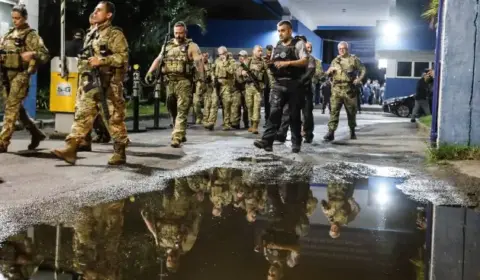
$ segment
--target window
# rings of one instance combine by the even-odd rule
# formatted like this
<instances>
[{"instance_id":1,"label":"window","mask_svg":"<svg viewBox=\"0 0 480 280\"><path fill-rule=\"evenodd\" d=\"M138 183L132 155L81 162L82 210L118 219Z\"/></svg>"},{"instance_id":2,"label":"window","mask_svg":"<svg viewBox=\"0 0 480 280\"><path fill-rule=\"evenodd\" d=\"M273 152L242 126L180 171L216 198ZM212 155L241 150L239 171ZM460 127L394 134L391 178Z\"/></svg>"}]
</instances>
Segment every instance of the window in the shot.
<instances>
[{"instance_id":1,"label":"window","mask_svg":"<svg viewBox=\"0 0 480 280\"><path fill-rule=\"evenodd\" d=\"M411 77L412 75L412 62L397 62L397 76L400 77Z\"/></svg>"},{"instance_id":2,"label":"window","mask_svg":"<svg viewBox=\"0 0 480 280\"><path fill-rule=\"evenodd\" d=\"M414 77L421 77L424 71L429 68L430 64L429 62L415 62L414 65Z\"/></svg>"}]
</instances>

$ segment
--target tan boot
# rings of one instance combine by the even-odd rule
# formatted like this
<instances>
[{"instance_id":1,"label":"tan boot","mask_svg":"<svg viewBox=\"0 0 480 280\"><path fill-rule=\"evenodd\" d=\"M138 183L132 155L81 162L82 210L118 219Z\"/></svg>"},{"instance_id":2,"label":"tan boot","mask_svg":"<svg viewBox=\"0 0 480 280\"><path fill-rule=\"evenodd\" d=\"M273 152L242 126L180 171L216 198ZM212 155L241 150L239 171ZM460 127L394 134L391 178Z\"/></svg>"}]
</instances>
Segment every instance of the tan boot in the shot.
<instances>
[{"instance_id":1,"label":"tan boot","mask_svg":"<svg viewBox=\"0 0 480 280\"><path fill-rule=\"evenodd\" d=\"M91 148L92 143L92 139L91 134L87 134L87 135L84 139L80 140L77 148L77 152L84 151L88 152L92 151L92 146Z\"/></svg>"},{"instance_id":2,"label":"tan boot","mask_svg":"<svg viewBox=\"0 0 480 280\"><path fill-rule=\"evenodd\" d=\"M251 124L248 129L248 132L252 133L253 131L253 122L251 122Z\"/></svg>"},{"instance_id":3,"label":"tan boot","mask_svg":"<svg viewBox=\"0 0 480 280\"><path fill-rule=\"evenodd\" d=\"M259 133L258 128L259 122L257 121L255 122L253 122L252 127L253 125L252 132L253 134L257 134Z\"/></svg>"},{"instance_id":4,"label":"tan boot","mask_svg":"<svg viewBox=\"0 0 480 280\"><path fill-rule=\"evenodd\" d=\"M72 165L76 165L75 164L77 157L77 151L78 143L76 139L68 139L66 142L66 147L62 149L55 149L50 152L59 158Z\"/></svg>"},{"instance_id":5,"label":"tan boot","mask_svg":"<svg viewBox=\"0 0 480 280\"><path fill-rule=\"evenodd\" d=\"M110 165L122 165L126 163L126 155L125 150L127 145L122 143L114 143L114 153L107 163Z\"/></svg>"}]
</instances>

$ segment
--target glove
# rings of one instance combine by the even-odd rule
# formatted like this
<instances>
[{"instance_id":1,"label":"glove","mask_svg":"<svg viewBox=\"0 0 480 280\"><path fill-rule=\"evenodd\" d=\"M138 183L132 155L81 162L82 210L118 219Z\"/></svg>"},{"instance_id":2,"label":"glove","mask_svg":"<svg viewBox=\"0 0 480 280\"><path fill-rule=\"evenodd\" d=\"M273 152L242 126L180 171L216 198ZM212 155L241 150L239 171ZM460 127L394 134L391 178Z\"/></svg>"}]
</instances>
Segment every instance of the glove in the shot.
<instances>
[{"instance_id":1,"label":"glove","mask_svg":"<svg viewBox=\"0 0 480 280\"><path fill-rule=\"evenodd\" d=\"M146 84L147 83L153 83L154 79L153 74L152 72L148 72L145 77Z\"/></svg>"}]
</instances>

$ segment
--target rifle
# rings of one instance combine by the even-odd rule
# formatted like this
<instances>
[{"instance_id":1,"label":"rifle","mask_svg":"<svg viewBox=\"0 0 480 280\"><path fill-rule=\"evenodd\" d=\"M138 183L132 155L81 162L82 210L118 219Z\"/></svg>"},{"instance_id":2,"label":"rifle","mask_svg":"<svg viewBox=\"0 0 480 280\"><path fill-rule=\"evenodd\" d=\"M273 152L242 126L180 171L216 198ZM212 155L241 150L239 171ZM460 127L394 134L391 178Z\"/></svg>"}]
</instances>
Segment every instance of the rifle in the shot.
<instances>
[{"instance_id":1,"label":"rifle","mask_svg":"<svg viewBox=\"0 0 480 280\"><path fill-rule=\"evenodd\" d=\"M261 86L260 85L258 81L254 75L248 67L242 61L240 64L241 68L246 71L248 76L249 76L250 80L254 83L254 85L258 92L262 92Z\"/></svg>"},{"instance_id":2,"label":"rifle","mask_svg":"<svg viewBox=\"0 0 480 280\"><path fill-rule=\"evenodd\" d=\"M84 76L88 76L90 82L91 78L91 84L90 89L97 88L100 94L102 108L104 113L105 120L108 126L110 117L108 108L107 97L102 83L99 69L91 66L91 70L81 73L81 80ZM94 56L94 50L92 44L93 38L97 35L98 29L96 26L94 29L90 31L90 36L86 40L83 48L81 52L80 59L87 59Z\"/></svg>"},{"instance_id":3,"label":"rifle","mask_svg":"<svg viewBox=\"0 0 480 280\"><path fill-rule=\"evenodd\" d=\"M162 45L160 55L159 54L160 59L158 64L158 68L156 70L156 81L160 83L164 82L163 81L163 78L161 70L162 66L163 66L164 60L165 49L168 42L171 36L171 22L168 23L168 28L167 33L165 36L164 41Z\"/></svg>"}]
</instances>

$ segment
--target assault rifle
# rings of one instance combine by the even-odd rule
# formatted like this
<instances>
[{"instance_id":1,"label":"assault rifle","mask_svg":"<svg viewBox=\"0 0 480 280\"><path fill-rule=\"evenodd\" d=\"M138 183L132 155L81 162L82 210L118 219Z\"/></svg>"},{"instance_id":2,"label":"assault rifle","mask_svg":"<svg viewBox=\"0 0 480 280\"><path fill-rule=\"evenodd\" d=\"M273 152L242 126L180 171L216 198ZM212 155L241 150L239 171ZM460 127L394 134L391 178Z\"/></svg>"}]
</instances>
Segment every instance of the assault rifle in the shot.
<instances>
[{"instance_id":1,"label":"assault rifle","mask_svg":"<svg viewBox=\"0 0 480 280\"><path fill-rule=\"evenodd\" d=\"M92 89L97 88L100 94L102 108L104 113L105 120L108 126L110 117L108 108L107 97L103 86L101 80L100 72L98 68L94 67L91 67L91 70L81 73L80 81L84 76L87 76L91 84L87 89ZM87 60L91 57L94 57L94 51L92 43L93 39L98 35L98 28L96 27L90 31L89 35L86 39L84 45L85 46L81 51L80 59Z\"/></svg>"},{"instance_id":2,"label":"assault rifle","mask_svg":"<svg viewBox=\"0 0 480 280\"><path fill-rule=\"evenodd\" d=\"M258 81L255 76L248 67L249 66L245 65L243 62L239 64L245 72L246 71L248 76L253 83L258 92L262 92L262 91L261 87Z\"/></svg>"}]
</instances>

